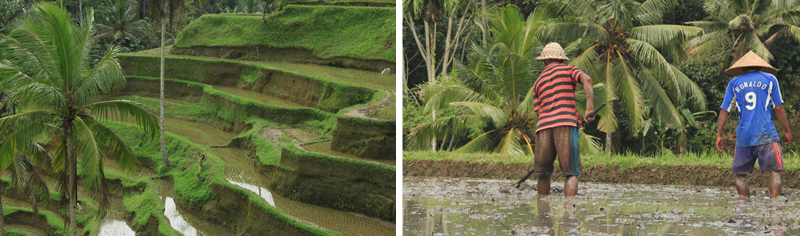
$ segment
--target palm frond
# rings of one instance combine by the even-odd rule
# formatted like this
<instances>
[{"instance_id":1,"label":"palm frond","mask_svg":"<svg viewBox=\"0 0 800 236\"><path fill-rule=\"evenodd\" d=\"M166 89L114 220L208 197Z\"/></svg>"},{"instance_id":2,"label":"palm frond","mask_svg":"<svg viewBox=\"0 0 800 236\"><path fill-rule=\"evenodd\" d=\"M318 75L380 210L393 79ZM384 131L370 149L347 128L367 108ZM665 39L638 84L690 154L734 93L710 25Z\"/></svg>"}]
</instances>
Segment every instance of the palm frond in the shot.
<instances>
[{"instance_id":1,"label":"palm frond","mask_svg":"<svg viewBox=\"0 0 800 236\"><path fill-rule=\"evenodd\" d=\"M631 12L631 14L637 22L643 25L649 25L661 23L661 17L665 11L672 9L673 7L677 5L677 1L671 0L646 0L643 2Z\"/></svg>"},{"instance_id":2,"label":"palm frond","mask_svg":"<svg viewBox=\"0 0 800 236\"><path fill-rule=\"evenodd\" d=\"M631 123L630 131L634 136L639 132L646 115L644 111L645 110L644 99L636 77L633 74L632 68L630 68L627 62L621 57L619 57L613 68L613 75L617 83L617 93L621 100L621 104L628 115Z\"/></svg>"},{"instance_id":3,"label":"palm frond","mask_svg":"<svg viewBox=\"0 0 800 236\"><path fill-rule=\"evenodd\" d=\"M461 147L455 150L455 152L472 153L488 152L493 144L494 137L493 133L498 130L491 130L486 132L485 132L473 139L469 142Z\"/></svg>"},{"instance_id":4,"label":"palm frond","mask_svg":"<svg viewBox=\"0 0 800 236\"><path fill-rule=\"evenodd\" d=\"M78 159L79 174L84 187L84 191L92 193L92 198L100 204L101 209L107 209L109 204L108 195L108 189L107 182L103 173L103 160L105 156L102 149L98 135L94 134L81 117L77 117L74 122L75 138L77 142L75 149Z\"/></svg>"},{"instance_id":5,"label":"palm frond","mask_svg":"<svg viewBox=\"0 0 800 236\"><path fill-rule=\"evenodd\" d=\"M109 92L114 86L121 87L126 81L120 65L115 57L117 50L117 46L111 46L93 69L91 70L77 89L78 101L80 105L87 104L98 97L99 94Z\"/></svg>"},{"instance_id":6,"label":"palm frond","mask_svg":"<svg viewBox=\"0 0 800 236\"><path fill-rule=\"evenodd\" d=\"M117 100L113 101L106 101L98 102L86 105L85 107L92 109L93 114L102 119L115 118L125 118L129 117L134 119L139 127L143 129L144 133L154 140L160 137L160 124L158 119L141 105L132 101L124 100Z\"/></svg>"},{"instance_id":7,"label":"palm frond","mask_svg":"<svg viewBox=\"0 0 800 236\"><path fill-rule=\"evenodd\" d=\"M497 107L488 104L476 102L454 102L450 104L455 107L466 107L471 113L475 115L492 121L493 125L497 127L501 127L505 125L508 120L508 116L505 111Z\"/></svg>"},{"instance_id":8,"label":"palm frond","mask_svg":"<svg viewBox=\"0 0 800 236\"><path fill-rule=\"evenodd\" d=\"M525 153L524 150L520 144L519 138L519 134L513 128L501 134L500 141L494 152L497 153L516 155L522 155Z\"/></svg>"},{"instance_id":9,"label":"palm frond","mask_svg":"<svg viewBox=\"0 0 800 236\"><path fill-rule=\"evenodd\" d=\"M649 102L650 106L653 111L653 115L666 124L666 129L672 128L679 129L683 128L683 121L680 113L677 109L667 93L660 85L652 72L646 68L640 68L641 73L640 74L643 90L646 94L651 94Z\"/></svg>"},{"instance_id":10,"label":"palm frond","mask_svg":"<svg viewBox=\"0 0 800 236\"><path fill-rule=\"evenodd\" d=\"M675 37L681 42L702 32L702 29L698 27L674 25L646 25L644 26L635 27L630 30L630 37L636 39L646 42L657 48L664 47L674 42Z\"/></svg>"}]
</instances>

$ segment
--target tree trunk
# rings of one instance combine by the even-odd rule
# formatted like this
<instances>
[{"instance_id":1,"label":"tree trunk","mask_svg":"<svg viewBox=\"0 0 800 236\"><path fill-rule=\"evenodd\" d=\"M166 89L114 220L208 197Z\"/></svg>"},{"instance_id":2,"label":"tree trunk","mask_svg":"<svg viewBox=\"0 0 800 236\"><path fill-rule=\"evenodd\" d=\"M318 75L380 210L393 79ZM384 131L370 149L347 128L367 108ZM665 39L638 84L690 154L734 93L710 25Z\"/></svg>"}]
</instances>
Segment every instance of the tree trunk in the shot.
<instances>
[{"instance_id":1,"label":"tree trunk","mask_svg":"<svg viewBox=\"0 0 800 236\"><path fill-rule=\"evenodd\" d=\"M76 157L74 151L74 146L72 138L72 128L71 123L67 123L65 127L64 138L66 141L67 156L69 173L68 179L69 183L68 190L69 197L70 219L69 218L70 224L70 235L74 236L78 235L77 232L77 224L76 220L77 214L76 210L77 200L77 171L76 173L77 164Z\"/></svg>"},{"instance_id":2,"label":"tree trunk","mask_svg":"<svg viewBox=\"0 0 800 236\"><path fill-rule=\"evenodd\" d=\"M3 209L2 208L2 197L0 194L0 236L4 236L4 217L2 213Z\"/></svg>"},{"instance_id":3,"label":"tree trunk","mask_svg":"<svg viewBox=\"0 0 800 236\"><path fill-rule=\"evenodd\" d=\"M435 137L434 137L431 142L431 145L432 151L436 151L436 147L437 141ZM436 111L434 108L432 111L432 120L435 121L436 119Z\"/></svg>"},{"instance_id":4,"label":"tree trunk","mask_svg":"<svg viewBox=\"0 0 800 236\"><path fill-rule=\"evenodd\" d=\"M612 142L613 132L607 132L606 135L605 152L610 155L612 151Z\"/></svg>"},{"instance_id":5,"label":"tree trunk","mask_svg":"<svg viewBox=\"0 0 800 236\"><path fill-rule=\"evenodd\" d=\"M160 127L161 136L161 140L160 140L162 160L165 168L169 165L165 147L165 137L164 99L164 87L165 65L165 32L166 22L163 18L161 24L162 25L161 36L161 54L160 77L160 121L161 129Z\"/></svg>"}]
</instances>

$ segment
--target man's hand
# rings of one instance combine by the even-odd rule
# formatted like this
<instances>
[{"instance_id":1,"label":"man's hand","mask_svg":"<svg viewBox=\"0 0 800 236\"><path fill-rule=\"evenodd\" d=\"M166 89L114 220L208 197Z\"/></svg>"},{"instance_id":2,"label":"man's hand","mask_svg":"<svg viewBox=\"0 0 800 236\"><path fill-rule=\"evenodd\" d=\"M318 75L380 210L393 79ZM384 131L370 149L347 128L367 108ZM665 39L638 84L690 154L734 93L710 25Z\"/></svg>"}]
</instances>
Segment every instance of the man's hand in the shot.
<instances>
[{"instance_id":1,"label":"man's hand","mask_svg":"<svg viewBox=\"0 0 800 236\"><path fill-rule=\"evenodd\" d=\"M587 117L595 110L591 107L587 107L587 108L584 114L588 116L584 118L587 124L592 122L594 120L595 116L595 115L590 116L592 117Z\"/></svg>"},{"instance_id":2,"label":"man's hand","mask_svg":"<svg viewBox=\"0 0 800 236\"><path fill-rule=\"evenodd\" d=\"M717 136L716 139L715 143L716 149L717 151L721 153L722 151L722 143L723 139L719 136Z\"/></svg>"},{"instance_id":3,"label":"man's hand","mask_svg":"<svg viewBox=\"0 0 800 236\"><path fill-rule=\"evenodd\" d=\"M792 134L789 132L785 132L786 142L785 141L784 145L787 145L791 143L792 141Z\"/></svg>"}]
</instances>

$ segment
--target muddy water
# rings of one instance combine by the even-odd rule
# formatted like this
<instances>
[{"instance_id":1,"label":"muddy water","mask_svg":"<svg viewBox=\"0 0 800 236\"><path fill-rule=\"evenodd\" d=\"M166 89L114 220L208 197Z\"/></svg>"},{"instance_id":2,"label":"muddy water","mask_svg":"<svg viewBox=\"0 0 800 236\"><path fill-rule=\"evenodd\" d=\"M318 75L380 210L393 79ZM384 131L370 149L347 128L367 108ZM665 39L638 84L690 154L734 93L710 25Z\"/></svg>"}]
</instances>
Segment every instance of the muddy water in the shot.
<instances>
[{"instance_id":1,"label":"muddy water","mask_svg":"<svg viewBox=\"0 0 800 236\"><path fill-rule=\"evenodd\" d=\"M310 144L304 145L300 147L312 152L315 152L332 156L341 157L358 160L382 164L392 166L396 165L396 160L376 160L359 157L355 155L350 154L331 150L331 141L324 142Z\"/></svg>"},{"instance_id":2,"label":"muddy water","mask_svg":"<svg viewBox=\"0 0 800 236\"><path fill-rule=\"evenodd\" d=\"M223 236L228 235L235 235L227 229L219 225L214 224L204 220L188 211L182 209L175 204L172 194L173 190L173 183L167 180L159 179L154 179L158 187L158 190L165 207L164 215L170 220L170 226L185 235L219 235Z\"/></svg>"},{"instance_id":3,"label":"muddy water","mask_svg":"<svg viewBox=\"0 0 800 236\"><path fill-rule=\"evenodd\" d=\"M127 224L125 221L119 220L110 219L106 219L101 221L98 232L98 235L121 236L135 236L136 234Z\"/></svg>"},{"instance_id":4,"label":"muddy water","mask_svg":"<svg viewBox=\"0 0 800 236\"><path fill-rule=\"evenodd\" d=\"M784 189L784 196L772 202L762 188L753 192L749 201L739 200L733 189L697 187L602 184L580 183L578 196L567 199L556 189L548 196L539 197L534 188L535 182L529 181L519 189L509 187L514 181L498 180L427 179L405 178L404 183L404 235L603 235L607 234L688 235L774 234L782 232L786 235L800 235L800 203L800 192ZM563 183L553 183L554 187L563 186Z\"/></svg>"}]
</instances>

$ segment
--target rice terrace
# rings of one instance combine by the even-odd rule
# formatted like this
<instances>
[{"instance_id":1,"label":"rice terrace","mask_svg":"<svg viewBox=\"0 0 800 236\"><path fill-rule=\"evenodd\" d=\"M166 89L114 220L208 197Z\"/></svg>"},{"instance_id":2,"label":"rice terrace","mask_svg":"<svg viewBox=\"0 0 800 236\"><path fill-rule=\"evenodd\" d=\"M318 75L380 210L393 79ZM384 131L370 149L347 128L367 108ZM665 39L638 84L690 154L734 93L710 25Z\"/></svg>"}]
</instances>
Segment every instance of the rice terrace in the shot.
<instances>
[{"instance_id":1,"label":"rice terrace","mask_svg":"<svg viewBox=\"0 0 800 236\"><path fill-rule=\"evenodd\" d=\"M299 0L275 6L267 0L263 9L273 11L264 15L255 12L210 14L200 16L177 32L173 45L165 47L164 82L165 143L168 165L163 162L158 137L147 132L158 129L139 128L146 117L111 115L98 121L129 147L140 163L137 171L128 171L128 165L109 155L100 162L100 172L105 178L99 186L107 192L107 203L98 200L96 193L84 189L95 186L79 177L77 185L77 233L83 235L395 235L395 126L395 2L386 0L314 1ZM28 173L16 171L22 166L10 167L2 174L2 210L5 235L70 235L70 213L66 199L66 166L36 172L45 155L57 161L62 149L54 148L49 153L27 154ZM157 118L159 113L161 48L116 54L126 82L94 97L94 101L120 101L141 106ZM33 139L42 151L66 143L44 131ZM78 153L78 175L92 173L82 156ZM30 183L35 173L46 188L32 188ZM33 15L52 7L33 4ZM20 102L16 114L35 109ZM8 82L0 86L0 91L13 92ZM13 115L0 109L0 117ZM17 33L9 26L9 38ZM19 59L6 52L5 58ZM94 115L98 108L87 112Z\"/></svg>"}]
</instances>

